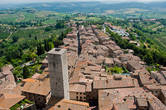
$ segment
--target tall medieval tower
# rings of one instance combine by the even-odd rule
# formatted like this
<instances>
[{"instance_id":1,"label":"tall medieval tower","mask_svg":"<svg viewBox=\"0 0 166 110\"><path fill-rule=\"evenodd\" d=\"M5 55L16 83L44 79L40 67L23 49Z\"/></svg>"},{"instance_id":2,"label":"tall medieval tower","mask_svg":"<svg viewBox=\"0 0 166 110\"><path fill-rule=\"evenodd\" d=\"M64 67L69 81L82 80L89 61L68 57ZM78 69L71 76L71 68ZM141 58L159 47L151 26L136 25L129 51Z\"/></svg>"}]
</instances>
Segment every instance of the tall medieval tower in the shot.
<instances>
[{"instance_id":1,"label":"tall medieval tower","mask_svg":"<svg viewBox=\"0 0 166 110\"><path fill-rule=\"evenodd\" d=\"M64 49L55 48L53 49L52 50L48 52L48 68L49 70L51 91L52 97L59 98L70 99L69 96L69 90L68 73L68 66L67 57L66 53L67 55L67 51L68 50Z\"/></svg>"}]
</instances>

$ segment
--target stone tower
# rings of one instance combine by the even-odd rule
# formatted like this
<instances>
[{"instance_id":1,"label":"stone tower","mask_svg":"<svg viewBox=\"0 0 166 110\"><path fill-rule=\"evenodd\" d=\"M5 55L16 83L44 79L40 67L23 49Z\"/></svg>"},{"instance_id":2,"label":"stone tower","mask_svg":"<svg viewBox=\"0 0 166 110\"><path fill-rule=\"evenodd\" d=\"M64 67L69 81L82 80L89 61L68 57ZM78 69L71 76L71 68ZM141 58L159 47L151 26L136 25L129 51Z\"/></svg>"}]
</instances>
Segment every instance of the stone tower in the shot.
<instances>
[{"instance_id":1,"label":"stone tower","mask_svg":"<svg viewBox=\"0 0 166 110\"><path fill-rule=\"evenodd\" d=\"M51 91L52 97L59 98L69 99L69 90L68 73L68 69L67 54L66 56L67 51L68 50L64 49L55 48L53 49L52 50L48 52L48 67L50 75L50 81Z\"/></svg>"},{"instance_id":2,"label":"stone tower","mask_svg":"<svg viewBox=\"0 0 166 110\"><path fill-rule=\"evenodd\" d=\"M80 34L78 30L77 34L78 46L78 57L81 53L81 47L80 38Z\"/></svg>"}]
</instances>

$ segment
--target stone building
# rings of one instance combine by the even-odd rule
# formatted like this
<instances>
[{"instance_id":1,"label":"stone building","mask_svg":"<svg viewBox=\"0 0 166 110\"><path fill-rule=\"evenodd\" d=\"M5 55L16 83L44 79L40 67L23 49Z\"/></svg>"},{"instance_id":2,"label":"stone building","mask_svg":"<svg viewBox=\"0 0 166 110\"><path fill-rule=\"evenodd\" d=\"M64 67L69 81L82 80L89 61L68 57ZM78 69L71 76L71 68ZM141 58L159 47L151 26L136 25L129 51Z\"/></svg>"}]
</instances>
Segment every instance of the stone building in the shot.
<instances>
[{"instance_id":1,"label":"stone building","mask_svg":"<svg viewBox=\"0 0 166 110\"><path fill-rule=\"evenodd\" d=\"M41 108L45 107L47 103L48 103L51 96L50 89L50 82L48 78L41 80L39 80L30 78L28 79L27 79L20 84L21 89L22 93L22 95L26 96L27 99L35 103L37 109L38 107L38 109Z\"/></svg>"},{"instance_id":2,"label":"stone building","mask_svg":"<svg viewBox=\"0 0 166 110\"><path fill-rule=\"evenodd\" d=\"M67 51L66 49L61 49L56 48L52 49L52 50L48 52L48 64L50 79L51 93L52 97L60 98L69 99L69 90L68 73L68 69L67 54L66 55Z\"/></svg>"},{"instance_id":3,"label":"stone building","mask_svg":"<svg viewBox=\"0 0 166 110\"><path fill-rule=\"evenodd\" d=\"M74 83L76 84L70 84L70 99L73 100L82 101L86 101L86 85L84 84L78 83Z\"/></svg>"}]
</instances>

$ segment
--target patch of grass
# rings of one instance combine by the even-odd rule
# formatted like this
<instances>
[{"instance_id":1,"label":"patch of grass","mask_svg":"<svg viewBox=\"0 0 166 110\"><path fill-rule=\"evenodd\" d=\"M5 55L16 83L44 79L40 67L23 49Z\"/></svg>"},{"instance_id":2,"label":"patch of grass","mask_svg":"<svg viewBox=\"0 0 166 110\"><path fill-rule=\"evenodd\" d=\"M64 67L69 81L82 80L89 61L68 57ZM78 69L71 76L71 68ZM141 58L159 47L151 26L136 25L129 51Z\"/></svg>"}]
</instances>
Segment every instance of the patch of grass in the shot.
<instances>
[{"instance_id":1,"label":"patch of grass","mask_svg":"<svg viewBox=\"0 0 166 110\"><path fill-rule=\"evenodd\" d=\"M56 23L56 19L54 18L50 18L52 19L49 19L42 23L45 24L55 24Z\"/></svg>"},{"instance_id":2,"label":"patch of grass","mask_svg":"<svg viewBox=\"0 0 166 110\"><path fill-rule=\"evenodd\" d=\"M106 67L106 72L110 74L119 74L123 73L123 68L116 66L112 67Z\"/></svg>"}]
</instances>

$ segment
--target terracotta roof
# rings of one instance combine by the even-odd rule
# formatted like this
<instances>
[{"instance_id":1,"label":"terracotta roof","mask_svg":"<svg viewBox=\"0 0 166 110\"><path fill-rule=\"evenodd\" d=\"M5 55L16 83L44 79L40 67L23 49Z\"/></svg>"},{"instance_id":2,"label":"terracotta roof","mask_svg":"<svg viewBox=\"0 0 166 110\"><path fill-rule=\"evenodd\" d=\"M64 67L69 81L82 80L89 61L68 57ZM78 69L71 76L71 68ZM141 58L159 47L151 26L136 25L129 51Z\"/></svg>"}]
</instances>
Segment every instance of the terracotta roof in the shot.
<instances>
[{"instance_id":1,"label":"terracotta roof","mask_svg":"<svg viewBox=\"0 0 166 110\"><path fill-rule=\"evenodd\" d=\"M47 57L41 62L44 63L48 64L48 60Z\"/></svg>"},{"instance_id":2,"label":"terracotta roof","mask_svg":"<svg viewBox=\"0 0 166 110\"><path fill-rule=\"evenodd\" d=\"M93 71L100 72L101 70L101 66L88 66L85 68L88 72L89 69L89 71Z\"/></svg>"},{"instance_id":3,"label":"terracotta roof","mask_svg":"<svg viewBox=\"0 0 166 110\"><path fill-rule=\"evenodd\" d=\"M25 98L25 96L18 95L14 94L1 94L0 97L0 108L4 108L1 110L9 109L16 104Z\"/></svg>"},{"instance_id":4,"label":"terracotta roof","mask_svg":"<svg viewBox=\"0 0 166 110\"><path fill-rule=\"evenodd\" d=\"M149 105L152 110L166 110L166 106L156 97L152 95L151 94L151 98L150 96L148 103L149 101Z\"/></svg>"},{"instance_id":5,"label":"terracotta roof","mask_svg":"<svg viewBox=\"0 0 166 110\"><path fill-rule=\"evenodd\" d=\"M71 33L73 34L67 34L67 37L70 38L76 38L76 33Z\"/></svg>"},{"instance_id":6,"label":"terracotta roof","mask_svg":"<svg viewBox=\"0 0 166 110\"><path fill-rule=\"evenodd\" d=\"M133 58L133 54L121 54L120 56L119 54L119 59L122 61L127 61L132 59Z\"/></svg>"},{"instance_id":7,"label":"terracotta roof","mask_svg":"<svg viewBox=\"0 0 166 110\"><path fill-rule=\"evenodd\" d=\"M114 110L131 110L127 107L129 106L125 103L120 103L118 104L114 104Z\"/></svg>"},{"instance_id":8,"label":"terracotta roof","mask_svg":"<svg viewBox=\"0 0 166 110\"><path fill-rule=\"evenodd\" d=\"M143 66L136 61L132 60L134 61L129 61L128 64L129 65L135 70L139 70L143 68Z\"/></svg>"},{"instance_id":9,"label":"terracotta roof","mask_svg":"<svg viewBox=\"0 0 166 110\"><path fill-rule=\"evenodd\" d=\"M78 105L87 106L88 108L89 104L88 103L80 102L79 101L67 100L66 101L64 98L63 103L76 104Z\"/></svg>"},{"instance_id":10,"label":"terracotta roof","mask_svg":"<svg viewBox=\"0 0 166 110\"><path fill-rule=\"evenodd\" d=\"M114 64L114 63L112 58L105 58L104 64L105 63L106 65L110 65Z\"/></svg>"},{"instance_id":11,"label":"terracotta roof","mask_svg":"<svg viewBox=\"0 0 166 110\"><path fill-rule=\"evenodd\" d=\"M140 73L139 76L140 81L142 84L143 85L151 85L157 82L155 80L151 78L150 74L144 74Z\"/></svg>"},{"instance_id":12,"label":"terracotta roof","mask_svg":"<svg viewBox=\"0 0 166 110\"><path fill-rule=\"evenodd\" d=\"M149 90L151 91L156 90L160 90L161 86L153 84L151 85L145 85L144 87Z\"/></svg>"},{"instance_id":13,"label":"terracotta roof","mask_svg":"<svg viewBox=\"0 0 166 110\"><path fill-rule=\"evenodd\" d=\"M165 99L166 97L166 90L163 90L162 88L161 92L163 95Z\"/></svg>"},{"instance_id":14,"label":"terracotta roof","mask_svg":"<svg viewBox=\"0 0 166 110\"><path fill-rule=\"evenodd\" d=\"M50 82L48 78L44 79L43 81L37 80L34 81L33 79L33 82L26 82L22 88L22 91L25 92L37 94L42 95L48 95L48 94L50 91Z\"/></svg>"},{"instance_id":15,"label":"terracotta roof","mask_svg":"<svg viewBox=\"0 0 166 110\"><path fill-rule=\"evenodd\" d=\"M52 107L47 110L70 110L68 109L75 110L89 110L89 104L84 102L75 101L71 100L66 100L64 99L62 100L57 103Z\"/></svg>"},{"instance_id":16,"label":"terracotta roof","mask_svg":"<svg viewBox=\"0 0 166 110\"><path fill-rule=\"evenodd\" d=\"M163 72L159 73L160 72L151 72L151 76L155 79L162 85L166 85L166 81L165 76Z\"/></svg>"},{"instance_id":17,"label":"terracotta roof","mask_svg":"<svg viewBox=\"0 0 166 110\"><path fill-rule=\"evenodd\" d=\"M70 46L66 46L62 48L67 49L70 48L68 47Z\"/></svg>"},{"instance_id":18,"label":"terracotta roof","mask_svg":"<svg viewBox=\"0 0 166 110\"><path fill-rule=\"evenodd\" d=\"M166 71L166 67L160 67L161 71Z\"/></svg>"},{"instance_id":19,"label":"terracotta roof","mask_svg":"<svg viewBox=\"0 0 166 110\"><path fill-rule=\"evenodd\" d=\"M116 50L120 50L121 48L115 44L111 44L113 45L107 45L107 46L112 52Z\"/></svg>"},{"instance_id":20,"label":"terracotta roof","mask_svg":"<svg viewBox=\"0 0 166 110\"><path fill-rule=\"evenodd\" d=\"M125 103L129 106L127 107L132 110L137 108L135 104L135 100L134 96L127 96L123 99L125 99Z\"/></svg>"},{"instance_id":21,"label":"terracotta roof","mask_svg":"<svg viewBox=\"0 0 166 110\"><path fill-rule=\"evenodd\" d=\"M147 94L142 88L122 88L118 89L111 89L99 90L99 109L102 110L112 110L113 105L121 103L119 104L125 104L129 105L125 108L129 108L133 109L131 108L135 109L136 107L134 99L134 97L142 98L146 97L145 98L148 96L148 92Z\"/></svg>"},{"instance_id":22,"label":"terracotta roof","mask_svg":"<svg viewBox=\"0 0 166 110\"><path fill-rule=\"evenodd\" d=\"M11 65L7 65L1 68L2 72L11 71L9 70L13 69L13 66Z\"/></svg>"},{"instance_id":23,"label":"terracotta roof","mask_svg":"<svg viewBox=\"0 0 166 110\"><path fill-rule=\"evenodd\" d=\"M135 99L137 100L136 103L137 101L137 106L140 107L148 107L148 104L146 99L140 98Z\"/></svg>"},{"instance_id":24,"label":"terracotta roof","mask_svg":"<svg viewBox=\"0 0 166 110\"><path fill-rule=\"evenodd\" d=\"M164 77L166 80L166 71L161 71L161 73Z\"/></svg>"},{"instance_id":25,"label":"terracotta roof","mask_svg":"<svg viewBox=\"0 0 166 110\"><path fill-rule=\"evenodd\" d=\"M85 92L86 90L86 85L84 84L70 84L69 88L70 92Z\"/></svg>"},{"instance_id":26,"label":"terracotta roof","mask_svg":"<svg viewBox=\"0 0 166 110\"><path fill-rule=\"evenodd\" d=\"M129 79L115 80L112 79L108 80L95 80L93 83L93 88L96 89L109 89L120 88L124 88L129 87L127 88L134 87L135 87L134 82L134 80L129 78Z\"/></svg>"},{"instance_id":27,"label":"terracotta roof","mask_svg":"<svg viewBox=\"0 0 166 110\"><path fill-rule=\"evenodd\" d=\"M37 79L41 74L37 73L35 73L32 77L33 79Z\"/></svg>"},{"instance_id":28,"label":"terracotta roof","mask_svg":"<svg viewBox=\"0 0 166 110\"><path fill-rule=\"evenodd\" d=\"M21 81L26 82L35 82L36 80L32 78L26 78L28 79L24 79Z\"/></svg>"},{"instance_id":29,"label":"terracotta roof","mask_svg":"<svg viewBox=\"0 0 166 110\"><path fill-rule=\"evenodd\" d=\"M78 81L79 82L76 82L70 83L69 88L70 86L70 91L73 92L88 92L92 91L92 84L93 80L89 79L87 79L84 77L80 77Z\"/></svg>"},{"instance_id":30,"label":"terracotta roof","mask_svg":"<svg viewBox=\"0 0 166 110\"><path fill-rule=\"evenodd\" d=\"M77 57L77 53L73 52L69 52L71 53L67 53L67 58L68 56L67 60L68 58L68 65L70 66L74 66L76 62Z\"/></svg>"},{"instance_id":31,"label":"terracotta roof","mask_svg":"<svg viewBox=\"0 0 166 110\"><path fill-rule=\"evenodd\" d=\"M6 93L9 94L14 94L21 95L21 89L19 85L17 85L17 86L11 89L9 88L10 89L6 88L8 89L4 88L6 89L1 89L0 92L0 94ZM19 84L20 84L20 83L19 82Z\"/></svg>"}]
</instances>

